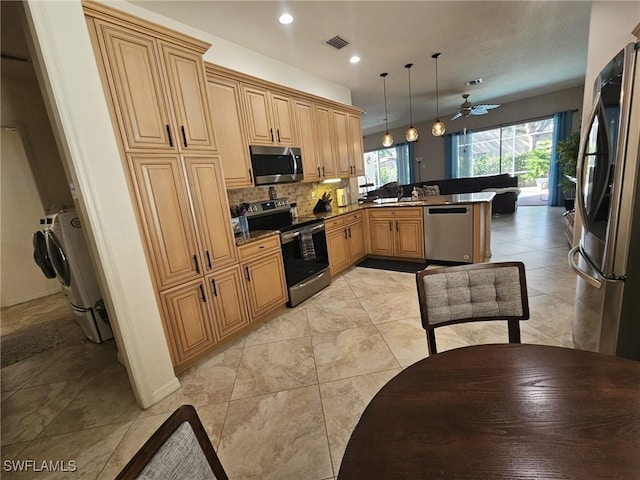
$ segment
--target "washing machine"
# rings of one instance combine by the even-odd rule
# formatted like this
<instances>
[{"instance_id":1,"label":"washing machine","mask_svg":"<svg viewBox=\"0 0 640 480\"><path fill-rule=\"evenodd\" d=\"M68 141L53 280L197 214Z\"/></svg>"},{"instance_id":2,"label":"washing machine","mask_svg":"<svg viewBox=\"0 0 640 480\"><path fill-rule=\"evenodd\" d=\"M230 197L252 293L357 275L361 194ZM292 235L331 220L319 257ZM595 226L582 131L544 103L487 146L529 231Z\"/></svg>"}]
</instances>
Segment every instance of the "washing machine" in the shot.
<instances>
[{"instance_id":1,"label":"washing machine","mask_svg":"<svg viewBox=\"0 0 640 480\"><path fill-rule=\"evenodd\" d=\"M76 321L87 338L97 343L101 343L113 337L102 296L83 234L80 220L75 211L71 210L48 215L40 221L44 230L33 233L34 259L47 278L58 278L62 286L62 290L76 317Z\"/></svg>"}]
</instances>

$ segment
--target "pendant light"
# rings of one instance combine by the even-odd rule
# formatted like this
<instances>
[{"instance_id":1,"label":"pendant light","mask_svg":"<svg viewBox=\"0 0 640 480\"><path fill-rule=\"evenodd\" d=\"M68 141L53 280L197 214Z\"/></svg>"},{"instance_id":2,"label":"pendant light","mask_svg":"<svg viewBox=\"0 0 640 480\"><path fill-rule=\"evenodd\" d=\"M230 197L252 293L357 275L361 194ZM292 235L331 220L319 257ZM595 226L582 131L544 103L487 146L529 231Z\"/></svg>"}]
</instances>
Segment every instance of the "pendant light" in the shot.
<instances>
[{"instance_id":1,"label":"pendant light","mask_svg":"<svg viewBox=\"0 0 640 480\"><path fill-rule=\"evenodd\" d=\"M437 137L444 135L446 129L444 123L440 121L439 116L439 100L438 77L438 59L441 53L436 53L432 55L436 62L436 114L437 118L436 122L432 125L432 134Z\"/></svg>"},{"instance_id":2,"label":"pendant light","mask_svg":"<svg viewBox=\"0 0 640 480\"><path fill-rule=\"evenodd\" d=\"M413 64L410 63L405 65L408 71L409 98L410 122L410 127L406 131L405 135L408 142L413 142L417 141L419 134L418 130L413 126L412 115L412 105L411 78L410 71Z\"/></svg>"},{"instance_id":3,"label":"pendant light","mask_svg":"<svg viewBox=\"0 0 640 480\"><path fill-rule=\"evenodd\" d=\"M389 133L388 128L387 107L386 86L386 77L389 73L381 73L380 75L383 79L384 96L385 112L385 119L386 131L382 138L382 145L385 147L390 147L394 141L392 135Z\"/></svg>"}]
</instances>

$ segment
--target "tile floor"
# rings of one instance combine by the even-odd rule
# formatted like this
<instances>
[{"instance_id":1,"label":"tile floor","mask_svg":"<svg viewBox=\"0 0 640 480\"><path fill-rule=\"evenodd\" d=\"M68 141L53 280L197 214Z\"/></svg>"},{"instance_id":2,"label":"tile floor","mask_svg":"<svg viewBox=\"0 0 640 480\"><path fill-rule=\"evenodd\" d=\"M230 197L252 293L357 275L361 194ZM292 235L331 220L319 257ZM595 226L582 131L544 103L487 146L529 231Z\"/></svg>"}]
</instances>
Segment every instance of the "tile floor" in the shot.
<instances>
[{"instance_id":1,"label":"tile floor","mask_svg":"<svg viewBox=\"0 0 640 480\"><path fill-rule=\"evenodd\" d=\"M337 474L346 443L358 417L374 394L403 368L426 356L426 341L420 322L413 274L355 268L333 281L332 285L294 309L287 310L180 375L182 389L143 412L134 401L124 369L116 361L113 343L99 345L77 341L63 344L2 369L1 417L3 478L34 478L34 473L8 472L4 460L74 460L78 473L40 473L35 478L112 478L167 416L182 403L194 404L231 479L272 479L312 480L333 479ZM521 325L523 342L572 347L571 332L575 278L567 264L568 246L562 232L562 208L522 207L513 215L494 216L492 228L493 261L519 259L526 263L532 318ZM437 334L440 351L481 342L507 342L506 326L495 324L478 324L441 328ZM33 315L41 303L36 302L3 314L3 329L12 316L25 321L26 309Z\"/></svg>"}]
</instances>

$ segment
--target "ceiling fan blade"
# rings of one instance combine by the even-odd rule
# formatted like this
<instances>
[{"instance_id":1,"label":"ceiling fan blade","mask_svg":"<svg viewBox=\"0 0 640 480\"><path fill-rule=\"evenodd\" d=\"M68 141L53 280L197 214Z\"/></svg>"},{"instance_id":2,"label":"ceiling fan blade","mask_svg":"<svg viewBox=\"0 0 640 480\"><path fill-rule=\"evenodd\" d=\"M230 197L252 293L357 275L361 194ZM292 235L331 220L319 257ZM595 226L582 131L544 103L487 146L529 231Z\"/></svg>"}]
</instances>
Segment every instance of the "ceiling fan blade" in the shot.
<instances>
[{"instance_id":1,"label":"ceiling fan blade","mask_svg":"<svg viewBox=\"0 0 640 480\"><path fill-rule=\"evenodd\" d=\"M483 108L473 108L470 113L472 115L484 115L488 113L488 110L487 110Z\"/></svg>"},{"instance_id":2,"label":"ceiling fan blade","mask_svg":"<svg viewBox=\"0 0 640 480\"><path fill-rule=\"evenodd\" d=\"M455 120L461 117L462 115L462 113L461 112L457 112L451 119L451 121Z\"/></svg>"},{"instance_id":3,"label":"ceiling fan blade","mask_svg":"<svg viewBox=\"0 0 640 480\"><path fill-rule=\"evenodd\" d=\"M478 104L473 107L475 108L479 108L487 110L496 108L500 107L500 104Z\"/></svg>"}]
</instances>

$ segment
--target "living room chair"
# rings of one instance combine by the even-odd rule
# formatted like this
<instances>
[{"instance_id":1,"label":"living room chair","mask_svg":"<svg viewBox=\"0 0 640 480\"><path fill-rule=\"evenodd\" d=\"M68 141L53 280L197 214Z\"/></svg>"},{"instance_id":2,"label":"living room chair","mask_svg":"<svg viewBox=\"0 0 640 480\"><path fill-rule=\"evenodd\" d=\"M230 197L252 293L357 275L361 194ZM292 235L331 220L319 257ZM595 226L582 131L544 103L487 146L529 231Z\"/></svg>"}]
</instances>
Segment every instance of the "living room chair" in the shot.
<instances>
[{"instance_id":1,"label":"living room chair","mask_svg":"<svg viewBox=\"0 0 640 480\"><path fill-rule=\"evenodd\" d=\"M194 407L190 405L182 405L159 427L118 475L116 480L181 480L185 479L194 480L229 480L220 462Z\"/></svg>"},{"instance_id":2,"label":"living room chair","mask_svg":"<svg viewBox=\"0 0 640 480\"><path fill-rule=\"evenodd\" d=\"M422 324L426 332L429 355L437 354L435 334L434 330L439 327L461 323L481 321L507 320L509 343L520 343L520 330L519 321L529 319L529 308L524 264L520 262L499 262L497 263L483 263L423 270L416 274Z\"/></svg>"}]
</instances>

